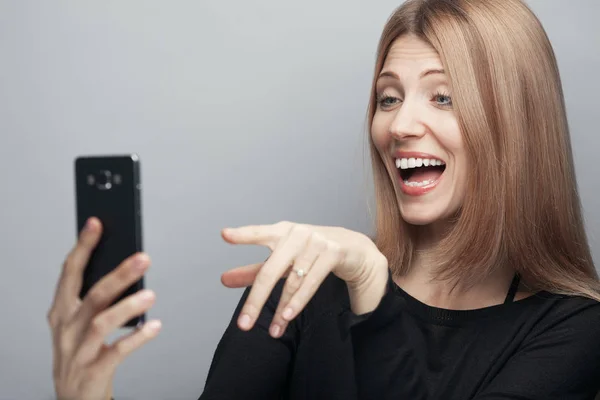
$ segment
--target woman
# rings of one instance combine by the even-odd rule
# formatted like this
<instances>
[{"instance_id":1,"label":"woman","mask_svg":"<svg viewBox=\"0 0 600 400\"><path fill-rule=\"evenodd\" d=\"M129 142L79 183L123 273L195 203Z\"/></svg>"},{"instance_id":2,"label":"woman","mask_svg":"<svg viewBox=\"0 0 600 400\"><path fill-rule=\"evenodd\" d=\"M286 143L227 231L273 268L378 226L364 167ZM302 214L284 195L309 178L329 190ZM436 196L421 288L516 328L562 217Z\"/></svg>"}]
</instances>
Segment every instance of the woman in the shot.
<instances>
[{"instance_id":1,"label":"woman","mask_svg":"<svg viewBox=\"0 0 600 400\"><path fill-rule=\"evenodd\" d=\"M377 201L377 232L375 240L342 228L286 223L223 230L223 238L230 243L268 246L273 251L267 261L225 272L221 281L228 287L248 287L217 349L201 399L543 399L592 399L600 389L600 287L584 231L577 190L560 80L551 45L537 19L520 0L414 0L404 3L389 19L380 42L370 102L370 141ZM84 266L102 231L98 220L92 219L67 259L49 317L55 344L54 381L60 399L110 399L114 369L129 354L157 335L161 323L151 320L140 330L110 346L102 344L107 335L130 318L150 308L155 296L150 292L139 293L108 308L118 293L142 275L150 262L145 254L132 257L98 284L80 304L75 300Z\"/></svg>"}]
</instances>

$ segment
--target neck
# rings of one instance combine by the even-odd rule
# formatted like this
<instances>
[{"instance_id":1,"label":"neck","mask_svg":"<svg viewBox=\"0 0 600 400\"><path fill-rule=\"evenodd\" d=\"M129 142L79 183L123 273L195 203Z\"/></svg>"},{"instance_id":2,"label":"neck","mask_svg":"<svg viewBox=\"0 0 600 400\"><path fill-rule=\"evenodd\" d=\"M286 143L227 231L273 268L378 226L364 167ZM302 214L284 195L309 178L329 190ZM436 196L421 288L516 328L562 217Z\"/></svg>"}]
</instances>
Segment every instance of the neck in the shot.
<instances>
[{"instance_id":1,"label":"neck","mask_svg":"<svg viewBox=\"0 0 600 400\"><path fill-rule=\"evenodd\" d=\"M510 268L506 268L495 271L481 282L467 289L452 282L436 280L434 268L437 247L447 230L447 226L423 226L415 229L416 251L407 274L395 279L397 284L406 292L420 301L431 306L448 309L463 310L482 308L503 303L505 299L515 272Z\"/></svg>"}]
</instances>

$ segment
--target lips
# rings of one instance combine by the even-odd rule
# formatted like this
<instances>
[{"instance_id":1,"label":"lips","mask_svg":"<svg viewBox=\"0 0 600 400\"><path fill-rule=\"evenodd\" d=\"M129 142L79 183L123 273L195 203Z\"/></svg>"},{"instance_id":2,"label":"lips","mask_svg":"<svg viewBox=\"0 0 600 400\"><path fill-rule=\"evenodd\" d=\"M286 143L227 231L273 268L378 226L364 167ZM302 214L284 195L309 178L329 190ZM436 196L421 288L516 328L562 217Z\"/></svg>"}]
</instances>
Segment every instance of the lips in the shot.
<instances>
[{"instance_id":1,"label":"lips","mask_svg":"<svg viewBox=\"0 0 600 400\"><path fill-rule=\"evenodd\" d=\"M399 152L395 154L395 165L398 171L400 182L400 186L403 193L413 196L419 196L428 193L434 189L440 182L446 167L445 161L434 155L425 153L407 152Z\"/></svg>"}]
</instances>

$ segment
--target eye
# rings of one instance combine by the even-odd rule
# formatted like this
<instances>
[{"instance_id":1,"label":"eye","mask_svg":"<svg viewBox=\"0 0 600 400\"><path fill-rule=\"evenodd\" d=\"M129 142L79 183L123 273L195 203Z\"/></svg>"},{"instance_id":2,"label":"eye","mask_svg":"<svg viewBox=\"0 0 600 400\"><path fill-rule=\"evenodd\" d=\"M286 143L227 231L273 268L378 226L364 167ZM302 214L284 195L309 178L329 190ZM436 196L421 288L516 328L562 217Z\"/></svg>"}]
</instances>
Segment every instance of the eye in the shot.
<instances>
[{"instance_id":1,"label":"eye","mask_svg":"<svg viewBox=\"0 0 600 400\"><path fill-rule=\"evenodd\" d=\"M378 95L377 100L378 105L383 109L386 109L392 107L402 101L398 98L384 93L380 95Z\"/></svg>"},{"instance_id":2,"label":"eye","mask_svg":"<svg viewBox=\"0 0 600 400\"><path fill-rule=\"evenodd\" d=\"M450 95L441 93L438 93L433 96L433 100L436 102L438 106L445 107L451 107L452 105L452 99Z\"/></svg>"}]
</instances>

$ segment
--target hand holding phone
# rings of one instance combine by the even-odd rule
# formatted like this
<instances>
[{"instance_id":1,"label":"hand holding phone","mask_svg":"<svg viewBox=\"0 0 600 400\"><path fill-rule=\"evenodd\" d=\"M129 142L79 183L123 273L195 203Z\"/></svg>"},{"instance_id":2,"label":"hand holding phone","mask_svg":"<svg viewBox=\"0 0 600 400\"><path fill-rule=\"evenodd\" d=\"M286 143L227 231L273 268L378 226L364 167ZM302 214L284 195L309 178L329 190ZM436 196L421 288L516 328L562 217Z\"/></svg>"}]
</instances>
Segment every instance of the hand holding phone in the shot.
<instances>
[{"instance_id":1,"label":"hand holding phone","mask_svg":"<svg viewBox=\"0 0 600 400\"><path fill-rule=\"evenodd\" d=\"M150 259L142 250L139 173L139 161L135 155L114 157L81 157L75 161L77 202L77 221L80 234L77 242L66 258L48 316L53 342L53 376L57 398L96 399L110 399L112 394L112 381L116 368L127 356L157 335L161 327L160 321L155 320L144 323L146 313L154 303L154 292L143 289L144 282L143 277L150 264ZM106 343L106 338L118 328L136 326L135 330L111 343Z\"/></svg>"}]
</instances>

